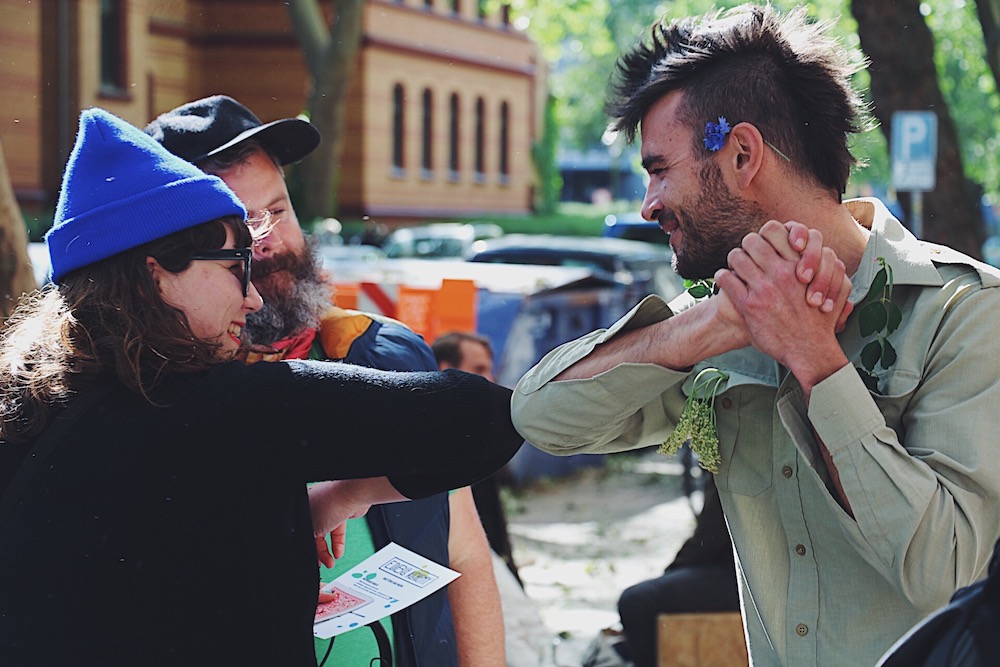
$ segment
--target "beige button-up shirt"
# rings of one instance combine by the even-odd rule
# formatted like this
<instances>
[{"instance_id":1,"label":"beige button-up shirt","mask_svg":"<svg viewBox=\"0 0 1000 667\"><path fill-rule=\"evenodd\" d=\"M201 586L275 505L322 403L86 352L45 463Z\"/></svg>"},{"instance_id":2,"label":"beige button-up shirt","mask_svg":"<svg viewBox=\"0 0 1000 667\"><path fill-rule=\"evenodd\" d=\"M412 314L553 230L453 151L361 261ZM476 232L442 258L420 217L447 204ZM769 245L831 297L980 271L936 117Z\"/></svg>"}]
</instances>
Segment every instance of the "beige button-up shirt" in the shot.
<instances>
[{"instance_id":1,"label":"beige button-up shirt","mask_svg":"<svg viewBox=\"0 0 1000 667\"><path fill-rule=\"evenodd\" d=\"M550 382L557 374L620 332L664 320L683 307L686 294L669 305L650 296L609 329L597 331L553 350L522 378L513 395L514 423L526 440L551 454L608 453L664 442L679 417L694 376L705 367L719 368L729 376L715 403L722 461L716 479L736 552L744 619L754 665L873 665L886 649L913 625L948 601L954 590L984 576L1000 526L1000 398L1000 271L944 247L918 241L876 199L847 202L853 216L873 232L853 282L852 303L862 300L884 256L894 272L893 300L903 312L902 324L889 338L899 358L888 370L878 368L878 392L869 392L856 370L863 345L855 311L838 339L851 363L813 388L808 408L796 378L770 358L748 347L709 359L685 373L646 363L624 364L588 380ZM855 516L848 515L836 502L818 447L817 434L828 448Z\"/></svg>"}]
</instances>

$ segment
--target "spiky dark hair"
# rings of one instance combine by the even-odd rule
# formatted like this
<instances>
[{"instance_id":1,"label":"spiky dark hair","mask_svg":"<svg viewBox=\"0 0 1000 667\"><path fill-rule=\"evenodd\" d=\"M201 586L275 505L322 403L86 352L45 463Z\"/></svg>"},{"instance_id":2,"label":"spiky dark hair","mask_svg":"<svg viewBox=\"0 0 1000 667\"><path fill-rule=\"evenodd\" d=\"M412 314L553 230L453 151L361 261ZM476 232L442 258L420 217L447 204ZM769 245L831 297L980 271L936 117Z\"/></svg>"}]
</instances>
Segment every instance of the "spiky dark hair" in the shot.
<instances>
[{"instance_id":1,"label":"spiky dark hair","mask_svg":"<svg viewBox=\"0 0 1000 667\"><path fill-rule=\"evenodd\" d=\"M850 135L870 128L868 110L849 79L867 63L851 61L849 52L829 35L829 23L808 21L804 7L782 15L770 6L744 5L727 11L718 11L698 17L671 21L665 16L651 26L647 35L619 58L612 79L606 109L614 128L622 132L628 141L634 141L642 118L654 103L671 91L684 90L684 98L679 109L681 120L692 128L692 139L702 151L705 123L724 115L731 125L747 121L756 126L767 141L789 158L793 168L825 187L843 194L852 165L858 164L847 143Z\"/></svg>"}]
</instances>

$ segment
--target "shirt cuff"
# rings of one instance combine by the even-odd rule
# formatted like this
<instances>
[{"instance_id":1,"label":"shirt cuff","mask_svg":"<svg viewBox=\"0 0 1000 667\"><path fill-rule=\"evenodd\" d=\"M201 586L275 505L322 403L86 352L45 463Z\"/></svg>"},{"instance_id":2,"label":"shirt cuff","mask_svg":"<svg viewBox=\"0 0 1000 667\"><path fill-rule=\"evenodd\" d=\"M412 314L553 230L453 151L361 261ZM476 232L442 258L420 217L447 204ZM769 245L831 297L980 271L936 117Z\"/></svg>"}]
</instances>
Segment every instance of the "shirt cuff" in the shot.
<instances>
[{"instance_id":1,"label":"shirt cuff","mask_svg":"<svg viewBox=\"0 0 1000 667\"><path fill-rule=\"evenodd\" d=\"M815 386L811 392L808 410L809 420L832 456L884 425L884 418L854 365L848 364Z\"/></svg>"}]
</instances>

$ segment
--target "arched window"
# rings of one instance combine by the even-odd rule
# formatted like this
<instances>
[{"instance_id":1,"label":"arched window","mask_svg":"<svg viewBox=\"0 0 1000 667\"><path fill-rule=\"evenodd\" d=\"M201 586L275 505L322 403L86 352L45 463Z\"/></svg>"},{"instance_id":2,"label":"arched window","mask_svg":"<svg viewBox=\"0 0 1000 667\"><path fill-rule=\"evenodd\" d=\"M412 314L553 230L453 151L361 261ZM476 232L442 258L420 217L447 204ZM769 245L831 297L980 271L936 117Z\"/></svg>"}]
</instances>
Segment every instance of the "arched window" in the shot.
<instances>
[{"instance_id":1,"label":"arched window","mask_svg":"<svg viewBox=\"0 0 1000 667\"><path fill-rule=\"evenodd\" d=\"M126 93L126 30L125 3L120 0L100 0L100 92L105 95L118 96Z\"/></svg>"},{"instance_id":2,"label":"arched window","mask_svg":"<svg viewBox=\"0 0 1000 667\"><path fill-rule=\"evenodd\" d=\"M449 108L449 177L453 180L458 180L460 169L460 101L457 93L453 93L450 97Z\"/></svg>"},{"instance_id":3,"label":"arched window","mask_svg":"<svg viewBox=\"0 0 1000 667\"><path fill-rule=\"evenodd\" d=\"M396 84L393 89L392 120L393 135L392 140L392 162L394 174L401 175L405 168L404 142L405 138L405 116L404 112L405 94L402 84Z\"/></svg>"},{"instance_id":4,"label":"arched window","mask_svg":"<svg viewBox=\"0 0 1000 667\"><path fill-rule=\"evenodd\" d=\"M424 177L430 177L433 170L433 98L431 90L428 88L423 90L422 99L422 149L421 162Z\"/></svg>"},{"instance_id":5,"label":"arched window","mask_svg":"<svg viewBox=\"0 0 1000 667\"><path fill-rule=\"evenodd\" d=\"M510 169L509 159L510 145L509 137L510 115L508 102L504 101L500 107L500 124L499 147L499 165L500 179L501 183L506 183L509 181Z\"/></svg>"},{"instance_id":6,"label":"arched window","mask_svg":"<svg viewBox=\"0 0 1000 667\"><path fill-rule=\"evenodd\" d=\"M483 181L485 174L485 103L482 97L476 99L475 110L475 158L474 163L476 180Z\"/></svg>"}]
</instances>

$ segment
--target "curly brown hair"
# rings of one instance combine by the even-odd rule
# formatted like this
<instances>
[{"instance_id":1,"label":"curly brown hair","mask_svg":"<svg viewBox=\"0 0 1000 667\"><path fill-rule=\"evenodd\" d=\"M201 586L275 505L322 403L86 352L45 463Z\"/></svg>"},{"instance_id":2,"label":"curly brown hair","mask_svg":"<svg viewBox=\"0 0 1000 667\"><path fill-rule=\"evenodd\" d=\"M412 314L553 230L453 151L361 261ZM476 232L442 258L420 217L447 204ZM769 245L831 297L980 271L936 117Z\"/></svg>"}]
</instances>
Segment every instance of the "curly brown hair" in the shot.
<instances>
[{"instance_id":1,"label":"curly brown hair","mask_svg":"<svg viewBox=\"0 0 1000 667\"><path fill-rule=\"evenodd\" d=\"M73 271L59 282L25 296L5 326L0 345L0 439L9 442L30 440L37 436L74 393L101 377L115 377L129 389L146 397L164 374L200 371L225 359L220 344L195 338L182 311L164 302L145 262L151 256L166 270L176 274L189 268L192 253L223 247L227 228L233 230L237 247L252 246L251 233L239 217L225 217L183 230Z\"/></svg>"}]
</instances>

